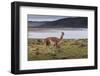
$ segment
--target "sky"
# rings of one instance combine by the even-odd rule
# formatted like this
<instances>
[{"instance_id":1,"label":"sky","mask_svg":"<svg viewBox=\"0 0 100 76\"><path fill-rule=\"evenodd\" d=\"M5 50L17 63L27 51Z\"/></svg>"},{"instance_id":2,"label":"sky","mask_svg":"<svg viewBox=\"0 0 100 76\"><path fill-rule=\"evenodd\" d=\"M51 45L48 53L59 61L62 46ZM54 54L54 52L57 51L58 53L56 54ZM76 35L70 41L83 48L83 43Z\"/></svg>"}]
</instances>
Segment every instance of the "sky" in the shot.
<instances>
[{"instance_id":1,"label":"sky","mask_svg":"<svg viewBox=\"0 0 100 76\"><path fill-rule=\"evenodd\" d=\"M68 16L58 16L46 15L35 15L29 14L28 17L28 21L53 21L64 18L68 18Z\"/></svg>"}]
</instances>

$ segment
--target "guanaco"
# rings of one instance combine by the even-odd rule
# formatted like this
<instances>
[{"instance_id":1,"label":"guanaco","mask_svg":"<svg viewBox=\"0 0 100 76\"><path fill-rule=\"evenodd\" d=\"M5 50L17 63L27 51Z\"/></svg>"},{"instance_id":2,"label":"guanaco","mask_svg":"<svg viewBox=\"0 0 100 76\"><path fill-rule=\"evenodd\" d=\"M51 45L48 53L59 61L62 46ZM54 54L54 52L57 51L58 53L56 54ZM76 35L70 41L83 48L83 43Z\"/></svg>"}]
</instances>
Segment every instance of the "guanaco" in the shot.
<instances>
[{"instance_id":1,"label":"guanaco","mask_svg":"<svg viewBox=\"0 0 100 76\"><path fill-rule=\"evenodd\" d=\"M60 45L62 42L64 34L64 32L62 32L60 38L54 37L48 37L44 39L44 41L46 45L47 46L52 45L58 48L60 47Z\"/></svg>"}]
</instances>

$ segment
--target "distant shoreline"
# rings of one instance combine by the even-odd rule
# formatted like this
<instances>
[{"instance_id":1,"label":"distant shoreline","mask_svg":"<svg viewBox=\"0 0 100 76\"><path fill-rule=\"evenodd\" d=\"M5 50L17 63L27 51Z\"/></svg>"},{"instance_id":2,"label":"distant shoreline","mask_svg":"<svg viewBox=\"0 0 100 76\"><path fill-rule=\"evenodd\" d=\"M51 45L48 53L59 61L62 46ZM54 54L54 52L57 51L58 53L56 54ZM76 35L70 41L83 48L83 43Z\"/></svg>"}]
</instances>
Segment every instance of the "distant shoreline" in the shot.
<instances>
[{"instance_id":1,"label":"distant shoreline","mask_svg":"<svg viewBox=\"0 0 100 76\"><path fill-rule=\"evenodd\" d=\"M43 32L41 31L52 30L61 30L68 31L66 30L70 31L69 30L73 31L78 30L87 30L87 28L28 28L28 31L35 31L36 32L40 31Z\"/></svg>"}]
</instances>

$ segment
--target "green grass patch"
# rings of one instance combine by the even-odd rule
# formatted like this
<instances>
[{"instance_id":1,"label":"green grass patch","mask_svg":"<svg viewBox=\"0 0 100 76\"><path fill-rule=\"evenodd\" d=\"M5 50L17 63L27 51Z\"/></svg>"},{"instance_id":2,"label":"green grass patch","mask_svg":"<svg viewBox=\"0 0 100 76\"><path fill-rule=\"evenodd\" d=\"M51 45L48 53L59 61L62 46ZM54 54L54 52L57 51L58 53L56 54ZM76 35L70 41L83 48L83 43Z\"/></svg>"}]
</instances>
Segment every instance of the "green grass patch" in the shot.
<instances>
[{"instance_id":1,"label":"green grass patch","mask_svg":"<svg viewBox=\"0 0 100 76\"><path fill-rule=\"evenodd\" d=\"M62 59L74 59L87 58L88 56L88 43L87 45L88 41L87 39L64 39L61 45L60 44L60 48L57 48L51 45L47 47L46 48L45 44L42 39L28 39L28 59L29 61L36 60L47 60Z\"/></svg>"}]
</instances>

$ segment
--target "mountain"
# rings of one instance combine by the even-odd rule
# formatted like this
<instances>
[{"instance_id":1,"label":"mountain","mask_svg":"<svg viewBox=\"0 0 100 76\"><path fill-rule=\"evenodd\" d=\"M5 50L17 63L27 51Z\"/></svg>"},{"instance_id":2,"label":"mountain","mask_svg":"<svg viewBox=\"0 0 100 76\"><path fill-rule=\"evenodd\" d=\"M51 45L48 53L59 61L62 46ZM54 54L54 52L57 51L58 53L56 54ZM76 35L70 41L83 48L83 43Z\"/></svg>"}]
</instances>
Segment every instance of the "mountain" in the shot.
<instances>
[{"instance_id":1,"label":"mountain","mask_svg":"<svg viewBox=\"0 0 100 76\"><path fill-rule=\"evenodd\" d=\"M87 28L88 27L87 23L88 25L87 17L72 17L74 18L70 17L72 18L65 18L54 21L45 21L35 22L37 21L34 22L30 21L32 22L28 22L28 26L30 27L39 28Z\"/></svg>"},{"instance_id":2,"label":"mountain","mask_svg":"<svg viewBox=\"0 0 100 76\"><path fill-rule=\"evenodd\" d=\"M32 28L33 26L33 28L36 27L40 27L40 26L45 24L46 23L48 22L44 21L40 22L42 21L28 21L28 27Z\"/></svg>"}]
</instances>

